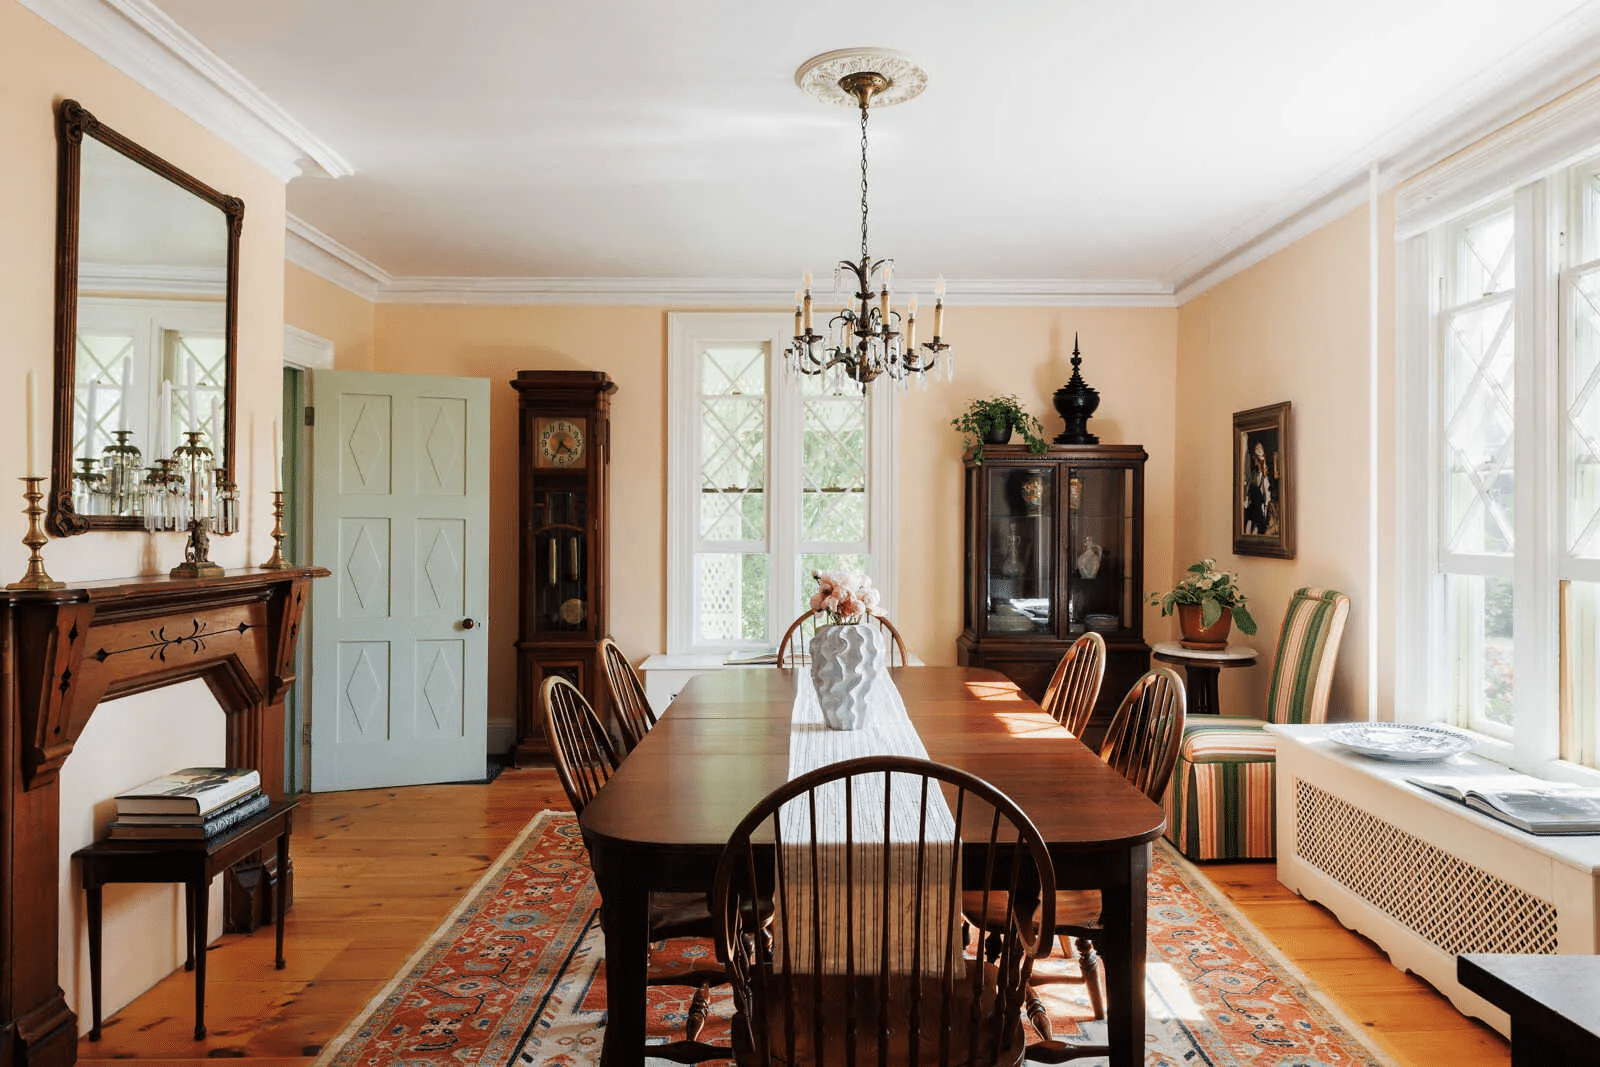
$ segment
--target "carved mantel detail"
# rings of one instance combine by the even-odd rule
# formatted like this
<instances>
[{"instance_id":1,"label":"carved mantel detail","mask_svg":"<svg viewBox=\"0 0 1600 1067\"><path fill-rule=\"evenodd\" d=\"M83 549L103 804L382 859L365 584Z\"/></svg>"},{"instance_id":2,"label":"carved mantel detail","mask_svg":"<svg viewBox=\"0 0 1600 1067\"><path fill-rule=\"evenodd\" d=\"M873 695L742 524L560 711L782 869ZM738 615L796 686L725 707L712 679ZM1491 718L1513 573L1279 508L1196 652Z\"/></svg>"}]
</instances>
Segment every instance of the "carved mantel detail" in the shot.
<instances>
[{"instance_id":1,"label":"carved mantel detail","mask_svg":"<svg viewBox=\"0 0 1600 1067\"><path fill-rule=\"evenodd\" d=\"M0 688L1 750L6 780L0 842L0 1067L72 1064L76 1057L76 1021L58 987L59 772L100 702L193 679L204 679L227 716L227 763L259 769L264 788L276 798L282 793L285 693L294 680L294 656L310 581L329 572L318 567L276 571L239 571L208 579L147 578L98 582L58 590L0 590L6 618L0 626L0 662L14 684Z\"/></svg>"}]
</instances>

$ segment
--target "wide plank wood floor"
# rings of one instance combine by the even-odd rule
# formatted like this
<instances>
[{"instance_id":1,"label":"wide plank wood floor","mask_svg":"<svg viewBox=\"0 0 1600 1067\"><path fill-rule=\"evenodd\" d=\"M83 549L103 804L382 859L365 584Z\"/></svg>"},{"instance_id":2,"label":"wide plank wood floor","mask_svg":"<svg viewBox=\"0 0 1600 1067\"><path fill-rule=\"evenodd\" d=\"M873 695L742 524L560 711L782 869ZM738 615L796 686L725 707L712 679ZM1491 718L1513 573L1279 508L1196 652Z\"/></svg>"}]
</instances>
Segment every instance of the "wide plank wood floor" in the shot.
<instances>
[{"instance_id":1,"label":"wide plank wood floor","mask_svg":"<svg viewBox=\"0 0 1600 1067\"><path fill-rule=\"evenodd\" d=\"M297 875L296 903L286 923L286 971L272 969L272 929L222 937L208 955L208 1039L196 1042L192 1037L193 977L180 969L106 1022L102 1042L79 1041L79 1061L135 1060L150 1067L199 1067L220 1058L246 1058L259 1067L304 1067L378 992L537 811L567 806L553 770L506 771L493 785L453 785L312 795L303 798L292 847ZM1506 1067L1508 1047L1495 1033L1464 1018L1425 984L1395 970L1372 944L1340 927L1327 912L1292 895L1275 881L1272 864L1208 865L1206 875L1406 1067ZM108 966L114 966L115 946L108 946Z\"/></svg>"}]
</instances>

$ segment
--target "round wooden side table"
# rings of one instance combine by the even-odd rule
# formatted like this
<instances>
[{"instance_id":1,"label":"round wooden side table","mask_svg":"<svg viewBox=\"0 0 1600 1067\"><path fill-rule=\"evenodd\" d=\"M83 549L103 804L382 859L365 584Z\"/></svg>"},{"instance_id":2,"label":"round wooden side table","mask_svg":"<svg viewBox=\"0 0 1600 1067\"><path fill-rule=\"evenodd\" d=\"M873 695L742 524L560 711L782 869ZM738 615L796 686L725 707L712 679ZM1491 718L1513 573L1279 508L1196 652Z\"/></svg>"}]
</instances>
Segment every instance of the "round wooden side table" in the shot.
<instances>
[{"instance_id":1,"label":"round wooden side table","mask_svg":"<svg viewBox=\"0 0 1600 1067\"><path fill-rule=\"evenodd\" d=\"M1157 661L1183 666L1186 673L1187 710L1188 715L1205 714L1219 714L1217 687L1218 674L1221 669L1253 666L1256 662L1257 654L1255 649L1240 645L1229 645L1225 650L1213 651L1184 648L1177 640L1152 644L1152 654Z\"/></svg>"}]
</instances>

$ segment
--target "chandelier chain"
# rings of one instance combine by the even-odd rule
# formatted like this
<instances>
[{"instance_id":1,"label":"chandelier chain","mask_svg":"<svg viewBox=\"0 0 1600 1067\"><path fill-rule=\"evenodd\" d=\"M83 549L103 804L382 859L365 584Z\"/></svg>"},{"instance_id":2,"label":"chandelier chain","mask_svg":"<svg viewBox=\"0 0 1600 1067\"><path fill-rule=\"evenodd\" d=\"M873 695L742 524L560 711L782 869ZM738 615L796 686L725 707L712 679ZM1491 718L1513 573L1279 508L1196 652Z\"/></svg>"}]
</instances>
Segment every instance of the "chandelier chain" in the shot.
<instances>
[{"instance_id":1,"label":"chandelier chain","mask_svg":"<svg viewBox=\"0 0 1600 1067\"><path fill-rule=\"evenodd\" d=\"M864 98L860 105L861 149L861 252L863 263L867 261L869 255L868 234L868 213L869 209L868 188L868 103Z\"/></svg>"}]
</instances>

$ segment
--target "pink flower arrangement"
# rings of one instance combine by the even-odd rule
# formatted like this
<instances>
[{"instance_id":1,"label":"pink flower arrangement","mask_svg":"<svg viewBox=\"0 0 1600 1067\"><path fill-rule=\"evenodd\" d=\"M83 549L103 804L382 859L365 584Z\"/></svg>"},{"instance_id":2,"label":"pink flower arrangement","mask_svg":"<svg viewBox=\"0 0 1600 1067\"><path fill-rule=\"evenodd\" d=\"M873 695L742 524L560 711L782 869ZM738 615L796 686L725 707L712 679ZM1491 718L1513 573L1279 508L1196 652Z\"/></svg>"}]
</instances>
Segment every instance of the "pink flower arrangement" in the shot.
<instances>
[{"instance_id":1,"label":"pink flower arrangement","mask_svg":"<svg viewBox=\"0 0 1600 1067\"><path fill-rule=\"evenodd\" d=\"M820 586L809 602L810 610L817 615L826 614L832 624L858 624L875 613L880 603L880 596L867 575L849 570L822 572L814 571L813 576Z\"/></svg>"}]
</instances>

